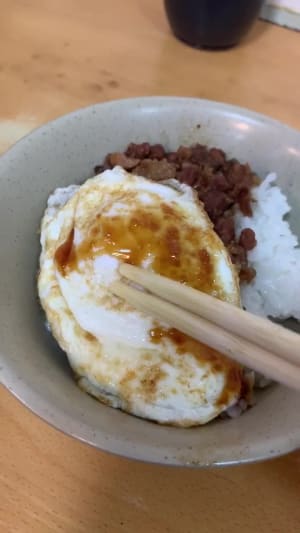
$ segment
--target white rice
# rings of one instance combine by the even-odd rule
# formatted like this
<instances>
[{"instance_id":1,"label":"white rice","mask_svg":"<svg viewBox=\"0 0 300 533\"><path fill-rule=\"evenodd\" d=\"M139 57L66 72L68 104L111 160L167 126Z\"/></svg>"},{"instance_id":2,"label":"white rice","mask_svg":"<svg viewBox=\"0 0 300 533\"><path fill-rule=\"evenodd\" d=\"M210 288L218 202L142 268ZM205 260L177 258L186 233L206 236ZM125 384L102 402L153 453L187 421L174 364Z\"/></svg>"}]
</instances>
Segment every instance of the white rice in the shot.
<instances>
[{"instance_id":1,"label":"white rice","mask_svg":"<svg viewBox=\"0 0 300 533\"><path fill-rule=\"evenodd\" d=\"M237 235L244 228L250 228L255 231L257 242L256 247L248 253L248 263L256 269L256 276L251 284L244 284L241 288L242 305L249 311L258 315L284 319L292 316L300 320L300 251L298 239L292 232L288 223L285 219L290 210L287 199L278 186L274 185L277 176L273 173L268 175L260 185L252 190L253 202L253 217L244 217L240 213L236 215Z\"/></svg>"},{"instance_id":2,"label":"white rice","mask_svg":"<svg viewBox=\"0 0 300 533\"><path fill-rule=\"evenodd\" d=\"M256 235L257 243L256 247L248 253L248 264L256 269L256 276L252 282L241 286L241 297L243 306L249 311L258 315L282 319L292 317L300 319L300 251L298 239L292 232L288 223L284 218L291 211L286 197L278 186L274 184L277 175L271 172L259 186L252 189L253 205L253 217L245 217L239 211L236 215L237 236L245 228L252 228ZM76 184L65 188L56 189L55 193L48 198L48 211L55 211L57 207L65 204L79 188Z\"/></svg>"}]
</instances>

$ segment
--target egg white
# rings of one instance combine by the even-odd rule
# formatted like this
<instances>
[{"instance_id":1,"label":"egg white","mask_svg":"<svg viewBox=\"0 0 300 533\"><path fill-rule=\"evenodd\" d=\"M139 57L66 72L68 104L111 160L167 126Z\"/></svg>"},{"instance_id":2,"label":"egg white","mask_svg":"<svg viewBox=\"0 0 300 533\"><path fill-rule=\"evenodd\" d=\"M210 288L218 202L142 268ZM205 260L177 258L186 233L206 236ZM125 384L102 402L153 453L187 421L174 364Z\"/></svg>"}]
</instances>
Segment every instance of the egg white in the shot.
<instances>
[{"instance_id":1,"label":"egg white","mask_svg":"<svg viewBox=\"0 0 300 533\"><path fill-rule=\"evenodd\" d=\"M74 229L74 246L79 246L84 239L92 221L99 212L105 217L126 216L138 206L142 208L163 202L180 208L193 227L213 233L212 225L191 188L187 186L157 183L129 174L121 168L116 167L86 181L81 187L73 186L57 190L50 197L41 225L41 241L40 270L38 278L38 293L53 334L66 354L82 388L105 403L124 410L132 414L164 423L187 427L208 422L237 401L239 394L239 388L230 391L223 403L218 402L227 383L223 371L216 371L210 361L200 360L191 353L179 354L171 339L165 338L155 344L150 340L149 331L157 326L166 327L120 300L109 291L110 284L119 278L118 268L121 260L108 254L102 254L80 261L76 269L63 276L55 262L55 253L59 246L67 240L70 230ZM215 235L215 247L210 251L216 266L216 273L222 286L225 300L239 306L239 288L236 274L225 247ZM127 192L134 194L132 202L125 201ZM142 265L151 269L151 256Z\"/></svg>"}]
</instances>

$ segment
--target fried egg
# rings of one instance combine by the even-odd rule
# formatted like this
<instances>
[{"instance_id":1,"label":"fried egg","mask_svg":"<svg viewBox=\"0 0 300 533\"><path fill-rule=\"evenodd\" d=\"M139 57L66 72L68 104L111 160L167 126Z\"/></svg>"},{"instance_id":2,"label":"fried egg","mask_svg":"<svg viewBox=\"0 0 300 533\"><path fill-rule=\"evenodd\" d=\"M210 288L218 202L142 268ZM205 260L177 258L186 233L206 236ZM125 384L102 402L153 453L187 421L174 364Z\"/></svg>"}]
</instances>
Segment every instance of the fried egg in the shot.
<instances>
[{"instance_id":1,"label":"fried egg","mask_svg":"<svg viewBox=\"0 0 300 533\"><path fill-rule=\"evenodd\" d=\"M110 291L111 284L120 279L119 266L123 261L156 272L236 305L240 304L239 285L236 273L225 247L214 231L212 224L192 189L175 181L158 183L129 174L118 166L86 181L83 185L57 189L50 197L41 225L41 248L38 290L40 301L55 339L66 353L81 388L108 405L159 423L187 427L206 423L237 402L240 396L242 383L242 369L237 363L203 344L135 309Z\"/></svg>"}]
</instances>

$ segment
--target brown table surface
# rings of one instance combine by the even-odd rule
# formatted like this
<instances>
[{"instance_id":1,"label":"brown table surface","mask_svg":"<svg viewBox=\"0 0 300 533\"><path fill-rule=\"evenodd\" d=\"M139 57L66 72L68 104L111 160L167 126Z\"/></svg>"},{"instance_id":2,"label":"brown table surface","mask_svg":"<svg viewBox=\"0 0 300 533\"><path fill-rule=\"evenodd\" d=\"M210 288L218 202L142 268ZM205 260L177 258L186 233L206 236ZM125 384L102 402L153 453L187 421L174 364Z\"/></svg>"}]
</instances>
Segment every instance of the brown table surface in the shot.
<instances>
[{"instance_id":1,"label":"brown table surface","mask_svg":"<svg viewBox=\"0 0 300 533\"><path fill-rule=\"evenodd\" d=\"M219 100L241 105L271 115L300 129L300 35L294 32L259 22L242 45L229 51L213 53L193 50L175 40L171 35L159 0L1 0L0 43L0 149L4 149L34 126L73 109L102 100L141 95L186 95ZM1 439L0 460L0 531L4 533L92 533L96 532L161 533L227 532L236 533L288 533L300 531L300 453L295 453L273 461L254 465L203 471L168 468L132 462L100 452L57 432L31 413L2 388L0 392Z\"/></svg>"}]
</instances>

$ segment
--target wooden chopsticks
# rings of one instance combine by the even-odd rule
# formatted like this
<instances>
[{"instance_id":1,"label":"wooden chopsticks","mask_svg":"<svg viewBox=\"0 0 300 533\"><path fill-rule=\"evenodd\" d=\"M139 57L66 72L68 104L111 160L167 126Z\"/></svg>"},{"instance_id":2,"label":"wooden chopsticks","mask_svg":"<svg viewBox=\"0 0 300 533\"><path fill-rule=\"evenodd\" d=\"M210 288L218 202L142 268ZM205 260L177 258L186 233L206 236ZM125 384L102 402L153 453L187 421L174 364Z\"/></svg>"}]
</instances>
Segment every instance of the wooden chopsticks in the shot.
<instances>
[{"instance_id":1,"label":"wooden chopsticks","mask_svg":"<svg viewBox=\"0 0 300 533\"><path fill-rule=\"evenodd\" d=\"M124 263L120 268L121 275L139 287L129 285L127 280L114 283L112 287L113 293L122 298L141 311L145 312L205 344L236 360L242 364L259 372L274 380L295 389L300 390L300 335L290 331L268 320L251 314L228 303L219 300L192 288L151 272ZM144 292L138 288L146 289L151 292Z\"/></svg>"}]
</instances>

